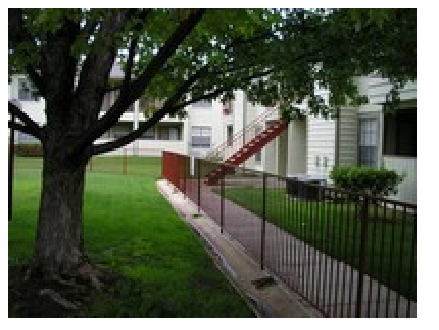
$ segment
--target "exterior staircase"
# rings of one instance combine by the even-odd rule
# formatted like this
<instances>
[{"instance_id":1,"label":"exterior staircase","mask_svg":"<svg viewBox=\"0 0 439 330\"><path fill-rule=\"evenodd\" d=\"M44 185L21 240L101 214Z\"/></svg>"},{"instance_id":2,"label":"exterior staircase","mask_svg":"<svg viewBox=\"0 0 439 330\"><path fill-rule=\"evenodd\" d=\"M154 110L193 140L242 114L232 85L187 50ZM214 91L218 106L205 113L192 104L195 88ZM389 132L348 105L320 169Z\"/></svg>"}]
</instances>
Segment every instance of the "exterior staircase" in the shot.
<instances>
[{"instance_id":1,"label":"exterior staircase","mask_svg":"<svg viewBox=\"0 0 439 330\"><path fill-rule=\"evenodd\" d=\"M270 125L252 138L229 157L225 160L224 164L225 166L219 166L208 173L205 177L205 183L208 185L216 185L222 177L233 172L235 167L240 165L263 148L267 144L278 136L287 129L288 123L283 120L277 120L270 123ZM254 127L256 123L251 123L248 127Z\"/></svg>"}]
</instances>

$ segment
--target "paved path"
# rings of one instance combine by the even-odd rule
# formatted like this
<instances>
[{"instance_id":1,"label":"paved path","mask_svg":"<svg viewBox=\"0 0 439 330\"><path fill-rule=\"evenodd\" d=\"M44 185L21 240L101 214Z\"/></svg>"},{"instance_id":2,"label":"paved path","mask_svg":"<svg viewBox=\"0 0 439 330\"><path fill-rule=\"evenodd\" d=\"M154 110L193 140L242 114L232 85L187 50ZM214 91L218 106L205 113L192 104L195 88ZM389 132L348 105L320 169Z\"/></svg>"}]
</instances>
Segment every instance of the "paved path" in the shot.
<instances>
[{"instance_id":1,"label":"paved path","mask_svg":"<svg viewBox=\"0 0 439 330\"><path fill-rule=\"evenodd\" d=\"M269 275L266 271L262 271L257 263L245 253L241 245L227 234L222 234L219 227L208 217L203 216L199 217L193 215L197 214L197 206L179 192L164 180L158 180L157 185L158 189L177 211L184 221L188 223L202 239L205 243L208 251L217 265L225 274L238 291L244 298L259 317L279 317L283 318L290 317L322 317L320 313L310 306L298 295L291 291L281 282L259 289L256 288L252 281L267 277Z\"/></svg>"},{"instance_id":2,"label":"paved path","mask_svg":"<svg viewBox=\"0 0 439 330\"><path fill-rule=\"evenodd\" d=\"M349 265L336 260L271 224L267 222L265 230L264 266L282 280L289 288L303 296L327 315L333 317L353 317L355 313L358 282L358 271ZM417 307L416 302L410 302L399 294L366 275L363 276L363 290L361 308L361 317L417 317ZM224 229L232 238L240 243L245 250L258 264L261 259L261 219L251 212L224 198ZM202 184L200 188L201 197L201 208L204 214L213 220L217 225L221 226L221 197L213 192L210 187ZM193 201L197 201L196 181L187 182L187 194Z\"/></svg>"}]
</instances>

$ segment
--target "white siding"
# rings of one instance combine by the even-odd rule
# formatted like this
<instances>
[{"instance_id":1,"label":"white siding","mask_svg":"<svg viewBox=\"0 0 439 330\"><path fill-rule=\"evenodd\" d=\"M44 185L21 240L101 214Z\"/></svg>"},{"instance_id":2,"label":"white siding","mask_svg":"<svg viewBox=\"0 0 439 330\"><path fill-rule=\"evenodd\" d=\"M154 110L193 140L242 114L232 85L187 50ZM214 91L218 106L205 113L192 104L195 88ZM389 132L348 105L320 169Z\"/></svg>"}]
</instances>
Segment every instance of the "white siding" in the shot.
<instances>
[{"instance_id":1,"label":"white siding","mask_svg":"<svg viewBox=\"0 0 439 330\"><path fill-rule=\"evenodd\" d=\"M386 94L390 91L391 85L387 79L377 78L368 78L368 96L370 104L383 104L386 100ZM412 100L417 98L417 82L408 82L404 87L404 88L400 90L400 97L401 101Z\"/></svg>"},{"instance_id":2,"label":"white siding","mask_svg":"<svg viewBox=\"0 0 439 330\"><path fill-rule=\"evenodd\" d=\"M335 121L333 120L320 118L308 117L307 122L307 173L310 174L328 175L334 166L335 150ZM320 164L316 166L316 159L318 156L320 160ZM324 164L325 157L327 160L326 168Z\"/></svg>"},{"instance_id":3,"label":"white siding","mask_svg":"<svg viewBox=\"0 0 439 330\"><path fill-rule=\"evenodd\" d=\"M186 154L186 143L183 141L152 140L151 140L137 140L123 147L117 149L105 154L106 155L116 156L117 155L128 155L151 156L161 156L163 151L167 151L182 154ZM109 142L109 139L99 139L97 143L102 143Z\"/></svg>"},{"instance_id":4,"label":"white siding","mask_svg":"<svg viewBox=\"0 0 439 330\"><path fill-rule=\"evenodd\" d=\"M383 159L385 168L394 170L401 174L405 173L406 175L403 181L398 187L398 192L395 197L399 200L416 204L417 202L417 158L392 156L384 156Z\"/></svg>"},{"instance_id":5,"label":"white siding","mask_svg":"<svg viewBox=\"0 0 439 330\"><path fill-rule=\"evenodd\" d=\"M225 138L223 130L223 122L224 118L223 113L223 104L218 100L212 100L211 106L201 107L195 107L189 106L188 109L189 133L189 137L192 135L191 128L195 126L198 127L211 127L211 144L210 148L204 148L204 152L200 152L200 150L192 150L192 147L190 146L191 140L188 141L190 153L193 151L198 155L196 156L202 156L206 153L212 148L222 143Z\"/></svg>"},{"instance_id":6,"label":"white siding","mask_svg":"<svg viewBox=\"0 0 439 330\"><path fill-rule=\"evenodd\" d=\"M44 125L46 123L45 106L45 101L41 97L39 101L20 101L21 108L25 113L29 115L30 118L40 125Z\"/></svg>"}]
</instances>

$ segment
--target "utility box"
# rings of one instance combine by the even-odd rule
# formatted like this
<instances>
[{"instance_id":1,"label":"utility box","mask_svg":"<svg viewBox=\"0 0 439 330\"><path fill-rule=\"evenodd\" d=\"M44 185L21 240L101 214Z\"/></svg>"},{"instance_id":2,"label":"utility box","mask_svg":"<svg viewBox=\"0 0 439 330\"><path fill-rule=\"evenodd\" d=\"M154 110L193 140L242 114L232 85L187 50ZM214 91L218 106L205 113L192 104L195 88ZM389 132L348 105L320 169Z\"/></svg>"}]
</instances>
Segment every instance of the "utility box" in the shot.
<instances>
[{"instance_id":1,"label":"utility box","mask_svg":"<svg viewBox=\"0 0 439 330\"><path fill-rule=\"evenodd\" d=\"M313 185L326 186L327 182L327 178L322 176L301 174L299 175L292 175L287 177L286 186L287 194L291 195L290 196L308 200L315 200L319 199L319 188Z\"/></svg>"}]
</instances>

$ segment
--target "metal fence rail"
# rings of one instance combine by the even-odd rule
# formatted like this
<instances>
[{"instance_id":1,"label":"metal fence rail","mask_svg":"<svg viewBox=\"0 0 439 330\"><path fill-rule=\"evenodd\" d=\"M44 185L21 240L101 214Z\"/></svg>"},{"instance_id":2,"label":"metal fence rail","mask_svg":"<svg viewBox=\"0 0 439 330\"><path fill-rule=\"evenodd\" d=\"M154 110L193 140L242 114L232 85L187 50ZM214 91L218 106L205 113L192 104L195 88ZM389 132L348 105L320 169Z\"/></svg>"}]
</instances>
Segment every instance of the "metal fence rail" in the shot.
<instances>
[{"instance_id":1,"label":"metal fence rail","mask_svg":"<svg viewBox=\"0 0 439 330\"><path fill-rule=\"evenodd\" d=\"M254 259L260 262L261 268L267 268L285 283L328 317L417 317L416 256L417 236L416 205L356 193L327 186L311 185L289 178L251 170L214 163L181 155L165 152L163 156L163 177L170 181L221 227L221 232L226 232L239 242ZM216 186L207 185L204 176L218 166L225 173Z\"/></svg>"}]
</instances>

